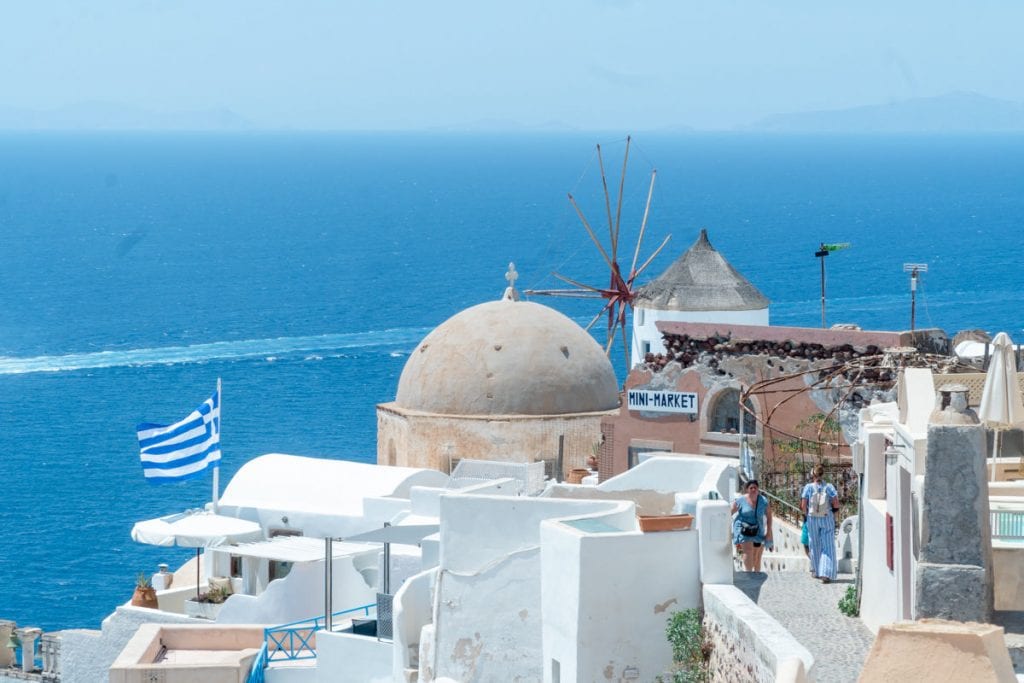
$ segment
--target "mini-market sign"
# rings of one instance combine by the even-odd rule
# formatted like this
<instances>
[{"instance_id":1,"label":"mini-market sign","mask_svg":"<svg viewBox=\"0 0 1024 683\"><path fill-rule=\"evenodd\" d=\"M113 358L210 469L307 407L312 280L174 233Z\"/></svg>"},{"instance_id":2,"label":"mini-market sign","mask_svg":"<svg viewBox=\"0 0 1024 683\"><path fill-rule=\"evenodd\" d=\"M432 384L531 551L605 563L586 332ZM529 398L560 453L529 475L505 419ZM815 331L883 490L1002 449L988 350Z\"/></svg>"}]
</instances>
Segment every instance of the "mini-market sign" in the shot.
<instances>
[{"instance_id":1,"label":"mini-market sign","mask_svg":"<svg viewBox=\"0 0 1024 683\"><path fill-rule=\"evenodd\" d=\"M696 393L667 391L635 390L628 390L627 395L628 409L636 411L688 414L694 415L698 413L698 397Z\"/></svg>"}]
</instances>

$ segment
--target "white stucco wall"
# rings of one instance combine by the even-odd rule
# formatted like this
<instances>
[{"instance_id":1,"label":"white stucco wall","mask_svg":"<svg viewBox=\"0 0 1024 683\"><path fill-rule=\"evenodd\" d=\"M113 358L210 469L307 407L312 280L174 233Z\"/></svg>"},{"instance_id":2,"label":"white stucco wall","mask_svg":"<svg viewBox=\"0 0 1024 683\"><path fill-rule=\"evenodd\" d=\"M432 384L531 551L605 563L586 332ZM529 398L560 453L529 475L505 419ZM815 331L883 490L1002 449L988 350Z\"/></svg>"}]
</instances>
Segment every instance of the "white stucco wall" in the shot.
<instances>
[{"instance_id":1,"label":"white stucco wall","mask_svg":"<svg viewBox=\"0 0 1024 683\"><path fill-rule=\"evenodd\" d=\"M265 591L258 596L236 594L230 597L224 604L217 618L217 623L260 624L278 625L294 621L322 616L324 612L324 561L296 563L286 577L270 582ZM367 585L361 574L354 567L352 557L334 559L333 568L333 603L335 612L376 602L376 588ZM375 552L370 554L376 559Z\"/></svg>"},{"instance_id":2,"label":"white stucco wall","mask_svg":"<svg viewBox=\"0 0 1024 683\"><path fill-rule=\"evenodd\" d=\"M432 588L437 577L437 569L430 569L410 578L395 595L392 603L393 619L393 637L392 668L393 672L401 672L408 668L417 668L422 629L433 621Z\"/></svg>"},{"instance_id":3,"label":"white stucco wall","mask_svg":"<svg viewBox=\"0 0 1024 683\"><path fill-rule=\"evenodd\" d=\"M380 466L345 461L268 453L244 464L225 489L219 503L221 513L259 522L265 530L280 528L300 531L307 536L350 536L380 527L410 505L408 499L413 486L444 487L448 480L447 474L428 469Z\"/></svg>"},{"instance_id":4,"label":"white stucco wall","mask_svg":"<svg viewBox=\"0 0 1024 683\"><path fill-rule=\"evenodd\" d=\"M701 584L733 584L733 558L731 504L728 500L700 500L697 505L695 520L695 526L698 532L700 577Z\"/></svg>"},{"instance_id":5,"label":"white stucco wall","mask_svg":"<svg viewBox=\"0 0 1024 683\"><path fill-rule=\"evenodd\" d=\"M545 519L618 509L623 504L614 502L452 495L443 496L441 503L441 558L434 599L434 644L431 662L420 662L421 668L428 666L437 677L448 677L459 681L522 680L540 680L542 675L540 523ZM617 520L622 528L637 524L631 513Z\"/></svg>"},{"instance_id":6,"label":"white stucco wall","mask_svg":"<svg viewBox=\"0 0 1024 683\"><path fill-rule=\"evenodd\" d=\"M357 681L361 683L391 683L393 679L392 672L392 642L379 641L375 638L338 632L332 633L322 631L317 633L317 648L318 652L314 683L337 683L343 681Z\"/></svg>"},{"instance_id":7,"label":"white stucco wall","mask_svg":"<svg viewBox=\"0 0 1024 683\"><path fill-rule=\"evenodd\" d=\"M726 324L758 325L763 326L769 325L769 308L740 311L666 311L646 308L637 306L632 313L631 363L633 367L644 360L644 342L650 343L650 352L656 354L665 353L663 338L656 326L657 321L676 322L718 322Z\"/></svg>"},{"instance_id":8,"label":"white stucco wall","mask_svg":"<svg viewBox=\"0 0 1024 683\"><path fill-rule=\"evenodd\" d=\"M603 491L615 491L637 489L673 492L680 501L701 498L706 498L708 492L715 491L722 499L731 500L736 489L736 466L739 462L720 458L689 454L673 453L646 458L636 466L599 484L597 488Z\"/></svg>"},{"instance_id":9,"label":"white stucco wall","mask_svg":"<svg viewBox=\"0 0 1024 683\"><path fill-rule=\"evenodd\" d=\"M196 623L192 618L134 606L120 606L102 622L102 631L73 629L61 631L61 666L63 683L95 683L108 680L109 668L142 623L158 623L173 624Z\"/></svg>"},{"instance_id":10,"label":"white stucco wall","mask_svg":"<svg viewBox=\"0 0 1024 683\"><path fill-rule=\"evenodd\" d=\"M860 618L872 632L877 632L880 626L898 621L897 610L895 574L886 566L886 554L885 507L884 501L868 499L864 501L863 511L864 539L862 577L864 589L861 597Z\"/></svg>"},{"instance_id":11,"label":"white stucco wall","mask_svg":"<svg viewBox=\"0 0 1024 683\"><path fill-rule=\"evenodd\" d=\"M551 681L556 660L560 681L613 680L625 680L631 675L643 680L652 680L671 666L671 649L664 636L666 621L671 611L699 606L700 592L697 531L657 532L588 533L563 522L549 521L542 524L542 568L544 680Z\"/></svg>"}]
</instances>

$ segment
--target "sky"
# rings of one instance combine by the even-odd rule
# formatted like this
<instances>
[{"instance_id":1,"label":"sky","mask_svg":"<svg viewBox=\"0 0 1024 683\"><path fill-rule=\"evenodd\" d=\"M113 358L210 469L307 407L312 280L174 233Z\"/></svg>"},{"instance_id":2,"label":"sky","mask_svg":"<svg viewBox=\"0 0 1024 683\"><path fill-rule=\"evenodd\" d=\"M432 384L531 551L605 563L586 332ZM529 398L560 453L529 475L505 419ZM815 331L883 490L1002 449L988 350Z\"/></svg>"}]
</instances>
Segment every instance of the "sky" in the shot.
<instances>
[{"instance_id":1,"label":"sky","mask_svg":"<svg viewBox=\"0 0 1024 683\"><path fill-rule=\"evenodd\" d=\"M257 128L380 130L492 127L638 131L680 127L727 130L778 113L842 108L964 91L1023 102L1024 4L1011 1L759 2L667 0L519 0L515 2L392 0L385 2L333 0L123 0L59 1L35 0L0 4L0 109L48 110L102 103L160 112L229 110Z\"/></svg>"}]
</instances>

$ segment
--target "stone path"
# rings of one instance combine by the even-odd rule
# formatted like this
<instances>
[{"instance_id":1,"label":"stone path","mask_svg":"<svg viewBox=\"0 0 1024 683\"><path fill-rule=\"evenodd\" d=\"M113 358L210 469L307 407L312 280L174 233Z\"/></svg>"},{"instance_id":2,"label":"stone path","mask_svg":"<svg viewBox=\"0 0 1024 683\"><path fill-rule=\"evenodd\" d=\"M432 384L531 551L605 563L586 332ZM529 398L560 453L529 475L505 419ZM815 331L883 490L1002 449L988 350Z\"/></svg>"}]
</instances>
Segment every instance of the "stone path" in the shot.
<instances>
[{"instance_id":1,"label":"stone path","mask_svg":"<svg viewBox=\"0 0 1024 683\"><path fill-rule=\"evenodd\" d=\"M772 616L812 653L815 659L815 680L819 683L848 683L856 681L873 640L873 635L859 619L847 617L838 610L838 603L854 580L852 575L840 574L836 582L822 584L803 571L788 572L735 573L735 585Z\"/></svg>"}]
</instances>

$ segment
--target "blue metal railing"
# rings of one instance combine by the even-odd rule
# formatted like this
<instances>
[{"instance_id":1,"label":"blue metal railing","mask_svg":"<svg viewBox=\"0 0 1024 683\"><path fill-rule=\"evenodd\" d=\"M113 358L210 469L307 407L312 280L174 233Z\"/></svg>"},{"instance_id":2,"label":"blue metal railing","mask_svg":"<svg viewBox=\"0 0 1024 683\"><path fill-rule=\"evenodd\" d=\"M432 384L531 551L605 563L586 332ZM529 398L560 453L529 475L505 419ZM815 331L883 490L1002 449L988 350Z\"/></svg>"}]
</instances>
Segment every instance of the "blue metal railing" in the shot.
<instances>
[{"instance_id":1,"label":"blue metal railing","mask_svg":"<svg viewBox=\"0 0 1024 683\"><path fill-rule=\"evenodd\" d=\"M992 538L996 540L1013 541L1019 542L1024 541L1024 511L1018 510L992 510L990 513L990 522Z\"/></svg>"},{"instance_id":2,"label":"blue metal railing","mask_svg":"<svg viewBox=\"0 0 1024 683\"><path fill-rule=\"evenodd\" d=\"M315 640L316 632L324 629L324 616L320 616L310 619L302 620L270 628L264 630L264 647L267 651L266 662L290 660L309 659L316 657ZM336 617L361 612L368 617L371 609L377 609L375 603L333 613L332 620Z\"/></svg>"},{"instance_id":3,"label":"blue metal railing","mask_svg":"<svg viewBox=\"0 0 1024 683\"><path fill-rule=\"evenodd\" d=\"M245 683L265 683L265 669L267 665L267 645L264 641L257 656L254 660L247 679Z\"/></svg>"}]
</instances>

